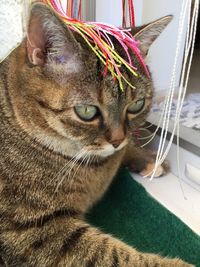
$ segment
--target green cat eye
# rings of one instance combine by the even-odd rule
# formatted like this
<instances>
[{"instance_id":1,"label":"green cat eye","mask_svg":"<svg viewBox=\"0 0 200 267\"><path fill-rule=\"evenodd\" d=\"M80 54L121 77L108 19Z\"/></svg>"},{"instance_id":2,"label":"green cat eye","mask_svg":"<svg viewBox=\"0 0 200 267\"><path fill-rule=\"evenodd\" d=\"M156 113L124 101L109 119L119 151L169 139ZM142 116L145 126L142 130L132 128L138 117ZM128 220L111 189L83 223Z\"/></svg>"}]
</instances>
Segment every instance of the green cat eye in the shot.
<instances>
[{"instance_id":1,"label":"green cat eye","mask_svg":"<svg viewBox=\"0 0 200 267\"><path fill-rule=\"evenodd\" d=\"M127 111L132 114L136 114L140 112L143 108L145 104L145 99L143 98L144 99L137 100L137 101L133 103L128 106Z\"/></svg>"},{"instance_id":2,"label":"green cat eye","mask_svg":"<svg viewBox=\"0 0 200 267\"><path fill-rule=\"evenodd\" d=\"M76 106L74 107L75 111L79 118L85 121L89 121L93 119L97 114L98 110L97 107L90 105L79 105L81 106Z\"/></svg>"}]
</instances>

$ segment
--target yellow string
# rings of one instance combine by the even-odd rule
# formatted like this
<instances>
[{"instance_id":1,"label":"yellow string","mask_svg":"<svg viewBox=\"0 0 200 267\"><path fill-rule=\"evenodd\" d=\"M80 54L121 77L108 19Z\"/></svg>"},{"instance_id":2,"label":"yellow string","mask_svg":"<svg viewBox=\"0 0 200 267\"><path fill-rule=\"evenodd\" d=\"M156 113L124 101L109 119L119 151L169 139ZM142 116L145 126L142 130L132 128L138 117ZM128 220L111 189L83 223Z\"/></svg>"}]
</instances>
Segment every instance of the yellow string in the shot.
<instances>
[{"instance_id":1,"label":"yellow string","mask_svg":"<svg viewBox=\"0 0 200 267\"><path fill-rule=\"evenodd\" d=\"M112 77L114 77L118 80L119 84L120 87L122 91L124 90L122 80L124 80L131 88L135 89L135 87L127 80L123 74L119 74L116 69L115 66L119 69L124 65L130 72L132 74L137 77L138 77L138 75L136 71L132 69L129 65L112 47L101 38L100 37L94 29L95 25L83 23L76 21L76 22L68 20L63 16L60 14L58 14L65 23L65 24L70 26L71 27L81 35L84 40L104 65L108 67L108 71L111 73ZM83 28L88 28L90 32L91 33L100 41L106 52L108 56L108 59L101 50L95 40L95 46L93 46L86 36L87 36L91 38L90 34ZM56 12L50 0L46 0L47 4L49 5L51 9ZM29 1L32 2L31 0Z\"/></svg>"}]
</instances>

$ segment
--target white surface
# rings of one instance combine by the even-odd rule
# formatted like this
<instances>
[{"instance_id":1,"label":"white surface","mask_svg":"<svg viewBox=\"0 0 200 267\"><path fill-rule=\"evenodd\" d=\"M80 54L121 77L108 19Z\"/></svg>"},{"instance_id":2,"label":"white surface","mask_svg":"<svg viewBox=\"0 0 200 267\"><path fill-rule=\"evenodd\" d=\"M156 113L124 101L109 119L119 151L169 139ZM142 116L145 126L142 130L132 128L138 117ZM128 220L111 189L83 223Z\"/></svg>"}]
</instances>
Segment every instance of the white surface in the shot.
<instances>
[{"instance_id":1,"label":"white surface","mask_svg":"<svg viewBox=\"0 0 200 267\"><path fill-rule=\"evenodd\" d=\"M9 52L9 51L13 49L17 44L21 42L23 36L22 33L22 1L24 0L0 0L0 62Z\"/></svg>"},{"instance_id":2,"label":"white surface","mask_svg":"<svg viewBox=\"0 0 200 267\"><path fill-rule=\"evenodd\" d=\"M170 87L169 86L175 55L176 46L177 42L178 31L179 17L181 9L182 0L151 0L145 1L143 0L143 18L142 22L143 24L157 19L163 16L170 15L174 15L174 18L167 28L152 46L149 55L148 60L150 68L152 72L155 83L156 90L164 90ZM182 45L182 49L180 52L180 56L178 62L176 82L176 87L179 83L179 79L181 70L182 59L183 55L184 45ZM184 43L185 33L183 38L182 43Z\"/></svg>"},{"instance_id":3,"label":"white surface","mask_svg":"<svg viewBox=\"0 0 200 267\"><path fill-rule=\"evenodd\" d=\"M199 185L200 187L200 168L195 167L191 164L187 163L185 169L185 173L188 178L189 179L193 182Z\"/></svg>"},{"instance_id":4,"label":"white surface","mask_svg":"<svg viewBox=\"0 0 200 267\"><path fill-rule=\"evenodd\" d=\"M96 21L104 22L112 24L119 26L121 26L122 20L122 4L121 0L96 0ZM134 0L135 15L135 19L136 25L141 25L142 23L143 5L143 1L141 0ZM129 13L127 7L126 14L127 18ZM129 19L127 19L127 25L128 27L129 25Z\"/></svg>"},{"instance_id":5,"label":"white surface","mask_svg":"<svg viewBox=\"0 0 200 267\"><path fill-rule=\"evenodd\" d=\"M105 22L111 24L113 24L117 26L121 26L122 18L122 4L121 0L96 0L96 21L101 22Z\"/></svg>"},{"instance_id":6,"label":"white surface","mask_svg":"<svg viewBox=\"0 0 200 267\"><path fill-rule=\"evenodd\" d=\"M143 17L143 0L134 0L134 4L135 20L135 25L138 26L142 25L143 21L142 23ZM127 6L126 14L127 18L128 18L129 18L129 11ZM128 19L127 20L127 26L129 26L129 19Z\"/></svg>"},{"instance_id":7,"label":"white surface","mask_svg":"<svg viewBox=\"0 0 200 267\"><path fill-rule=\"evenodd\" d=\"M199 169L200 165L200 151L199 147L191 144L191 143L182 141L181 143L182 147L180 145L179 150L179 164L180 170L178 170L177 153L177 145L173 143L168 154L166 159L169 162L171 173L178 177L179 176L180 176L182 180L183 180L192 187L198 191L198 192L200 196L200 186L199 182L196 181L188 178L186 174L186 165L189 164L195 168ZM153 141L150 145L150 149L154 151L157 151L160 138L157 134ZM190 138L194 140L195 142L195 135ZM166 147L168 144L168 140L166 140ZM188 133L188 136L190 136L190 133ZM191 129L191 131L196 131ZM200 204L199 202L199 206L200 208Z\"/></svg>"},{"instance_id":8,"label":"white surface","mask_svg":"<svg viewBox=\"0 0 200 267\"><path fill-rule=\"evenodd\" d=\"M178 217L186 224L195 232L200 235L200 193L185 183L183 181L183 188L185 195L187 199L184 199L184 197L179 181L177 177L171 173L161 178L156 178L151 181L147 178L144 178L138 175L133 174L134 179L141 184L142 184L149 194L151 195L159 202Z\"/></svg>"},{"instance_id":9,"label":"white surface","mask_svg":"<svg viewBox=\"0 0 200 267\"><path fill-rule=\"evenodd\" d=\"M200 131L192 128L190 128L183 126L180 123L180 138L200 148ZM147 120L151 123L157 126L160 119L160 114L158 113L150 113ZM173 129L174 125L174 121L172 120L169 121L169 125L168 132L170 132L171 133Z\"/></svg>"},{"instance_id":10,"label":"white surface","mask_svg":"<svg viewBox=\"0 0 200 267\"><path fill-rule=\"evenodd\" d=\"M139 25L143 24L142 23L143 6L143 4L144 6L143 1L144 0L134 0L135 16L135 22L136 26Z\"/></svg>"},{"instance_id":11,"label":"white surface","mask_svg":"<svg viewBox=\"0 0 200 267\"><path fill-rule=\"evenodd\" d=\"M171 171L174 175L179 176L179 174L182 180L183 180L198 191L199 197L200 195L200 184L198 183L193 179L189 179L185 172L186 165L189 164L194 167L194 168L199 169L200 165L200 157L197 155L181 147L179 149L179 156L180 172L179 170L178 172L177 161L177 146L174 144L172 144L171 148L167 157L168 162L169 160ZM198 204L200 209L200 201Z\"/></svg>"},{"instance_id":12,"label":"white surface","mask_svg":"<svg viewBox=\"0 0 200 267\"><path fill-rule=\"evenodd\" d=\"M195 93L187 94L185 100L184 98L182 109L180 112L180 118L179 120L181 125L191 128L199 130L199 139L200 137L200 93L198 92ZM159 113L159 115L162 111L164 107L164 101L163 102L157 94L157 98L155 95L154 102L152 108L152 112ZM170 110L170 118L175 121L176 116L176 112L178 104L178 97L176 94L172 101L172 106ZM164 100L164 96L163 95L163 100Z\"/></svg>"}]
</instances>

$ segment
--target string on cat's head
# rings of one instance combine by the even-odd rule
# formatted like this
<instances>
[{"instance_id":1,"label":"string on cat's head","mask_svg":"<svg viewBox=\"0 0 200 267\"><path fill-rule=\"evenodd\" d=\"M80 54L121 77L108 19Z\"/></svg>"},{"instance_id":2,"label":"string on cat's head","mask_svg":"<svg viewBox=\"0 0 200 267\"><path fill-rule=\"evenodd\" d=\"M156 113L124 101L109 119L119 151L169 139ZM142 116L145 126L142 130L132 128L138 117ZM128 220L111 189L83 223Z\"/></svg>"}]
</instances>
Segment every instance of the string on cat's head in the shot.
<instances>
[{"instance_id":1,"label":"string on cat's head","mask_svg":"<svg viewBox=\"0 0 200 267\"><path fill-rule=\"evenodd\" d=\"M41 0L40 2L47 4L61 19L70 29L80 34L84 40L102 63L104 65L104 69L103 73L105 77L109 73L111 74L114 80L118 81L121 91L124 91L124 83L131 87L132 89L136 89L134 85L128 80L121 70L125 67L130 73L136 77L138 77L138 71L137 67L133 65L132 59L130 53L131 50L138 59L147 76L150 77L148 69L141 54L139 47L139 41L135 40L131 33L130 29L124 29L107 24L103 23L93 22L85 22L68 16L66 11L63 7L61 0ZM115 49L114 45L111 38L114 38L121 46L125 52L127 60L122 57Z\"/></svg>"}]
</instances>

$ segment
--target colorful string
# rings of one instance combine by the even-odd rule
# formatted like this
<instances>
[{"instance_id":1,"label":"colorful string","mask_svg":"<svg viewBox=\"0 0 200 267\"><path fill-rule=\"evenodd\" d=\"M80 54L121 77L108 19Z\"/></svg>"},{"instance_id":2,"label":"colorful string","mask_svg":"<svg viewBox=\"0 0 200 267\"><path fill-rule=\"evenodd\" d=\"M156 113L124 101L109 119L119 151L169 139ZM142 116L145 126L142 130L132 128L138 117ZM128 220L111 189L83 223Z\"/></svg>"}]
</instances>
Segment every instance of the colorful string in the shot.
<instances>
[{"instance_id":1,"label":"colorful string","mask_svg":"<svg viewBox=\"0 0 200 267\"><path fill-rule=\"evenodd\" d=\"M131 27L135 27L135 14L134 9L133 0L129 0L129 13L130 23Z\"/></svg>"},{"instance_id":2,"label":"colorful string","mask_svg":"<svg viewBox=\"0 0 200 267\"><path fill-rule=\"evenodd\" d=\"M129 15L130 25L131 27L135 27L135 16L134 7L133 0L128 0L128 7ZM125 29L127 27L126 14L126 6L127 0L122 0L122 25Z\"/></svg>"},{"instance_id":3,"label":"colorful string","mask_svg":"<svg viewBox=\"0 0 200 267\"><path fill-rule=\"evenodd\" d=\"M135 89L134 85L129 82L121 71L121 67L123 66L132 74L137 77L138 77L137 69L132 63L130 52L130 50L135 54L142 66L148 77L149 73L147 67L141 55L139 47L139 42L135 40L128 29L123 29L109 25L104 23L92 22L85 22L71 17L73 8L72 7L72 1L68 1L68 11L64 10L62 3L62 0L43 0L41 1L50 6L59 16L69 28L78 33L79 33L91 49L105 66L104 75L110 72L114 80L117 80L122 91L124 90L124 86L123 81L127 84L132 88ZM123 48L127 56L128 60L126 60L119 55L116 51L113 42L111 41L111 37L114 37ZM79 8L79 18L81 13L81 8ZM81 6L81 0L80 3Z\"/></svg>"}]
</instances>

